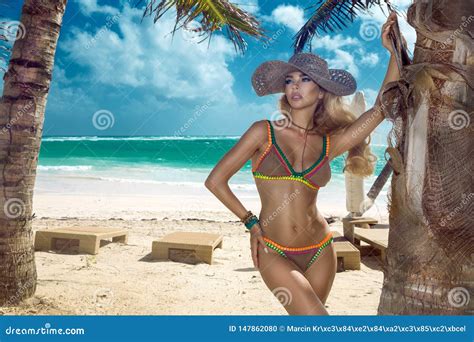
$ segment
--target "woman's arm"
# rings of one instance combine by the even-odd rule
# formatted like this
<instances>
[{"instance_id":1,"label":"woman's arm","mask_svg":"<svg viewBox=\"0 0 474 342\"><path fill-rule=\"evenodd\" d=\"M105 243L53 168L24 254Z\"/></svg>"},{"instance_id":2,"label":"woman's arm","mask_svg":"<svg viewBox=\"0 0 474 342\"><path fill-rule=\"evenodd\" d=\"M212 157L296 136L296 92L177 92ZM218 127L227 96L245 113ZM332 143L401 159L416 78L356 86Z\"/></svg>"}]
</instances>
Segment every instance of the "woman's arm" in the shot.
<instances>
[{"instance_id":1,"label":"woman's arm","mask_svg":"<svg viewBox=\"0 0 474 342\"><path fill-rule=\"evenodd\" d=\"M264 119L252 124L248 130L244 133L236 144L226 153L209 174L205 182L205 186L232 212L241 219L246 215L247 211L239 200L230 189L228 182L231 177L242 168L242 167L260 148L262 141L266 141L266 128Z\"/></svg>"},{"instance_id":2,"label":"woman's arm","mask_svg":"<svg viewBox=\"0 0 474 342\"><path fill-rule=\"evenodd\" d=\"M400 79L400 76L395 56L388 35L391 25L396 18L396 13L391 13L383 27L382 42L383 46L390 52L390 58L385 77L381 86L374 106L362 114L359 118L336 134L332 135L331 138L330 160L361 143L365 139L369 136L372 131L384 120L383 109L384 109L380 104L380 96L385 85L390 82Z\"/></svg>"}]
</instances>

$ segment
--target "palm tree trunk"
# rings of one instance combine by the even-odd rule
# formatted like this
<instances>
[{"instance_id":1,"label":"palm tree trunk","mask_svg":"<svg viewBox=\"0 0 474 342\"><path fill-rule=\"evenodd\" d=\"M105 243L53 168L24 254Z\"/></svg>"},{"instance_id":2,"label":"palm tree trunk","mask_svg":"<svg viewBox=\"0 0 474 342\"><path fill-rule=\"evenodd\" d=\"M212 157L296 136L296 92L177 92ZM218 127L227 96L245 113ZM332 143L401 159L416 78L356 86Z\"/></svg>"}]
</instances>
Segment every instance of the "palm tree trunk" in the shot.
<instances>
[{"instance_id":1,"label":"palm tree trunk","mask_svg":"<svg viewBox=\"0 0 474 342\"><path fill-rule=\"evenodd\" d=\"M4 89L0 104L0 177L1 181L0 212L0 305L5 306L15 304L33 295L36 289L36 281L37 277L32 239L32 202L38 157L41 143L45 108L51 80L56 48L67 0L25 0L22 10L19 31L13 47L8 69L4 77Z\"/></svg>"},{"instance_id":2,"label":"palm tree trunk","mask_svg":"<svg viewBox=\"0 0 474 342\"><path fill-rule=\"evenodd\" d=\"M474 211L473 166L472 111L474 106L473 81L473 39L469 36L474 22L472 1L420 1L411 5L407 14L409 23L417 30L417 36L413 64L405 67L403 78L408 81L407 111L399 113L398 130L398 148L391 150L394 170L391 187L389 243L384 268L384 280L378 314L385 315L402 314L435 315L472 314L474 306L473 265L474 245Z\"/></svg>"}]
</instances>

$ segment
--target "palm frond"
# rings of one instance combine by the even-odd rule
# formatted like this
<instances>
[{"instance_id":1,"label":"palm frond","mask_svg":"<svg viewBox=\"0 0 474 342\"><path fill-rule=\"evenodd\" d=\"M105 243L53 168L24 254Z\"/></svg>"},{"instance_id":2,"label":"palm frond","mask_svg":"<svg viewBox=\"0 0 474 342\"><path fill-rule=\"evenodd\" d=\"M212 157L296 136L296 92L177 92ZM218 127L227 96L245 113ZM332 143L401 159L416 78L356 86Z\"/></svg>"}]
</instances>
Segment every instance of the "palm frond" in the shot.
<instances>
[{"instance_id":1,"label":"palm frond","mask_svg":"<svg viewBox=\"0 0 474 342\"><path fill-rule=\"evenodd\" d=\"M162 17L165 12L174 7L176 10L176 21L172 32L173 36L178 29L192 22L196 19L200 22L200 28L191 29L191 31L207 34L210 40L213 32L217 30L221 31L225 27L227 36L233 43L236 50L240 50L243 54L248 45L242 37L242 32L258 38L267 36L263 32L258 21L255 17L226 0L147 0L147 4L142 19L148 15L154 15L154 24ZM179 22L184 23L178 27ZM137 4L143 1L141 0Z\"/></svg>"},{"instance_id":2,"label":"palm frond","mask_svg":"<svg viewBox=\"0 0 474 342\"><path fill-rule=\"evenodd\" d=\"M340 30L347 26L348 22L352 23L357 16L357 12L365 12L372 6L377 5L382 7L381 0L343 0L345 1L329 0L324 1L320 0L314 5L305 8L305 10L310 9L319 5L311 17L298 32L294 37L293 47L295 52L299 52L303 50L306 44L312 40L315 34L318 34L318 30L328 33L328 31L334 32L336 29ZM389 0L383 0L383 1L389 10L393 9Z\"/></svg>"}]
</instances>

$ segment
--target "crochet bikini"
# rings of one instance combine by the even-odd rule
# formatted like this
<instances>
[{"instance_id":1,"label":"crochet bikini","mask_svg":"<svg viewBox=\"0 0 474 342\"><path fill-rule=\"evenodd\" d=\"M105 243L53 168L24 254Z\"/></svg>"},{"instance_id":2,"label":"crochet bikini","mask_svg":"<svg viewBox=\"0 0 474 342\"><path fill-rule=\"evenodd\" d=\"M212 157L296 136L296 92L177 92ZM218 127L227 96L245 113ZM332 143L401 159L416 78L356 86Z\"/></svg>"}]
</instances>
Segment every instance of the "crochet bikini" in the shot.
<instances>
[{"instance_id":1,"label":"crochet bikini","mask_svg":"<svg viewBox=\"0 0 474 342\"><path fill-rule=\"evenodd\" d=\"M308 168L300 172L296 172L290 163L282 150L276 141L273 126L269 120L266 119L268 136L268 146L257 162L255 167L252 171L254 178L269 180L292 180L302 182L310 188L317 191L321 186L325 186L327 184L319 184L316 180L319 176L318 171L322 169L325 165L330 170L328 159L330 140L329 136L325 135L323 137L323 145L322 152L318 159Z\"/></svg>"},{"instance_id":2,"label":"crochet bikini","mask_svg":"<svg viewBox=\"0 0 474 342\"><path fill-rule=\"evenodd\" d=\"M329 136L323 135L323 145L322 152L318 159L307 169L300 172L296 172L277 143L275 137L273 126L269 120L266 119L268 136L268 144L264 152L260 157L252 171L253 177L268 180L291 180L303 183L313 190L317 190L321 187L326 185L329 180L327 178L325 184L315 182L319 171L325 166L330 170L328 159L330 143ZM291 255L295 255L313 253L313 255L303 271L306 271L311 266L321 253L323 249L333 241L333 237L331 231L319 242L312 245L300 247L294 247L284 246L266 237L263 238L267 246L279 253L283 257L293 259Z\"/></svg>"}]
</instances>

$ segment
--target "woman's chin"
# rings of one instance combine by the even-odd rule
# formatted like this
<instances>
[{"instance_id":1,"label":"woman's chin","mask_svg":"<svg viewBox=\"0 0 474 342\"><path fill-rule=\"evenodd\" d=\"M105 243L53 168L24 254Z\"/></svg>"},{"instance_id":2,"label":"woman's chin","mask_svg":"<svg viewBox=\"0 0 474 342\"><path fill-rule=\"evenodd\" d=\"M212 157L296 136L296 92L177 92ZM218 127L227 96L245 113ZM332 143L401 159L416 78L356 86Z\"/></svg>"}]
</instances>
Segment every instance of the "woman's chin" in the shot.
<instances>
[{"instance_id":1,"label":"woman's chin","mask_svg":"<svg viewBox=\"0 0 474 342\"><path fill-rule=\"evenodd\" d=\"M292 100L294 101L289 102L290 106L294 109L299 109L303 108L307 106L308 105L301 100L297 101Z\"/></svg>"}]
</instances>

